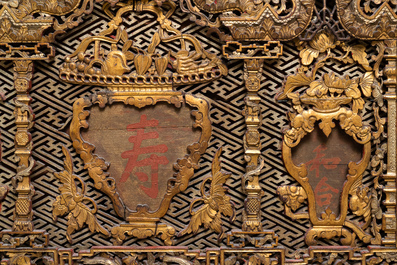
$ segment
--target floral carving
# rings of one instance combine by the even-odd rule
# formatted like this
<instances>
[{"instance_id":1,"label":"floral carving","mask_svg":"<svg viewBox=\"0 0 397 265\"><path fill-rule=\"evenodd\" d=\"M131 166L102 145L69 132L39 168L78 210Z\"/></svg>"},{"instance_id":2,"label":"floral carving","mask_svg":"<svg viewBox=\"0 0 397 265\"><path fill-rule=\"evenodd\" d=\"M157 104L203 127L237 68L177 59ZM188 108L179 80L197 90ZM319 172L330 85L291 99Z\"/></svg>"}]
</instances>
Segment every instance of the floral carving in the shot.
<instances>
[{"instance_id":1,"label":"floral carving","mask_svg":"<svg viewBox=\"0 0 397 265\"><path fill-rule=\"evenodd\" d=\"M188 226L177 235L180 236L190 233L197 233L200 226L204 224L205 229L209 228L215 231L219 234L218 241L223 237L223 232L221 216L229 216L231 222L235 219L235 214L234 205L230 197L226 195L226 188L222 185L231 177L231 172L221 171L220 156L223 148L219 148L213 159L212 166L212 175L203 180L200 190L201 192L201 198L194 199L191 203L189 211L192 216ZM191 211L196 203L201 201L204 204L195 211ZM211 181L211 184L209 193L204 192L205 186L208 181Z\"/></svg>"},{"instance_id":2,"label":"floral carving","mask_svg":"<svg viewBox=\"0 0 397 265\"><path fill-rule=\"evenodd\" d=\"M68 214L67 218L68 222L67 223L68 227L66 232L66 236L70 243L72 242L71 234L75 231L81 229L86 224L87 224L91 232L99 232L105 235L109 236L109 232L103 227L99 223L94 214L96 213L97 209L96 203L90 198L85 196L86 186L81 178L73 174L73 164L71 156L68 150L63 145L62 149L65 156L66 157L64 162L65 166L65 171L58 173L54 173L54 176L60 180L63 185L59 189L61 195L57 196L56 200L53 204L53 217L55 221L58 216L62 216ZM94 209L90 209L86 204L87 202L93 205ZM81 191L77 188L76 181L81 185Z\"/></svg>"},{"instance_id":3,"label":"floral carving","mask_svg":"<svg viewBox=\"0 0 397 265\"><path fill-rule=\"evenodd\" d=\"M336 41L334 36L326 30L322 30L308 43L298 42L302 65L296 74L288 77L284 85L284 90L277 99L289 98L292 102L294 111L289 113L291 128L285 131L282 151L284 162L289 173L300 183L302 187L289 189L281 186L278 190L281 200L286 203L285 208L286 215L294 219L303 218L309 218L313 227L307 231L305 238L307 244L312 245L316 244L316 238L331 238L336 236L343 237L341 240L342 244L352 244L354 236L347 228L353 231L363 242L367 243L371 241L371 235L363 231L369 226L372 215L371 205L375 203L375 199L371 199L367 188L362 187L362 175L370 160L371 141L372 136L370 126L364 124L360 115L365 103L363 97L371 97L373 87L376 83L375 76L366 57L365 47L360 44L352 46ZM348 173L340 196L340 214L338 215L328 208L317 217L313 188L309 182L307 164L295 165L292 159L291 149L299 145L302 138L313 131L317 121L319 127L328 138L336 124L334 120L339 122L340 127L359 144L363 145L363 158L356 163L351 161L348 165ZM342 77L338 76L334 73L325 73L318 78L318 70L330 60L348 64L358 63L365 72L360 76L352 78L346 75ZM353 214L364 217L365 225L359 225L346 219L348 207L352 210ZM300 204L307 197L309 212L291 213L290 209L295 210L299 208ZM302 94L292 93L297 88L306 88ZM376 222L373 222L375 241L378 236ZM337 48L343 53L339 55L333 50ZM303 189L306 193L298 194L299 188Z\"/></svg>"},{"instance_id":4,"label":"floral carving","mask_svg":"<svg viewBox=\"0 0 397 265\"><path fill-rule=\"evenodd\" d=\"M302 113L303 109L301 105L303 103L314 105L316 109L324 110L337 109L341 105L352 103L352 111L356 114L363 109L364 103L363 96L370 97L372 92L372 86L375 81L375 77L367 59L364 45L358 45L350 46L335 40L335 37L327 31L323 30L318 33L309 43L298 42L298 48L300 52L301 61L303 66L299 68L297 73L288 77L284 85L284 91L278 95L278 99L291 98L293 103L294 108L298 113ZM323 66L329 60L339 61L345 63L351 63L356 62L366 71L362 76L351 79L347 76L342 77L336 76L334 72L330 74L326 73L320 79L316 79L316 75L319 68ZM306 87L305 95L300 96L292 93L295 88ZM345 52L342 56L337 56L332 50L338 46ZM311 71L308 67L321 55L322 55L315 63Z\"/></svg>"}]
</instances>

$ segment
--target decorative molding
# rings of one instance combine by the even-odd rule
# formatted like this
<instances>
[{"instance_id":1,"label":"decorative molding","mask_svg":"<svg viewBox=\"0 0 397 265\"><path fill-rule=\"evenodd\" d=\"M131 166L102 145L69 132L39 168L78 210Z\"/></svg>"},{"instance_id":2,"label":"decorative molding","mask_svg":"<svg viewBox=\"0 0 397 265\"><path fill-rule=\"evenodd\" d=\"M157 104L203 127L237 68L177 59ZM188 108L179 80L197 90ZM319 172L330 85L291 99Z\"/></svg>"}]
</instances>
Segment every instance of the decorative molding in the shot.
<instances>
[{"instance_id":1,"label":"decorative molding","mask_svg":"<svg viewBox=\"0 0 397 265\"><path fill-rule=\"evenodd\" d=\"M201 98L178 92L143 93L137 92L106 92L95 95L91 98L81 98L74 103L73 110L73 119L70 126L70 136L73 142L73 146L84 162L90 176L95 181L95 187L99 189L111 198L115 211L118 215L130 223L112 228L111 234L117 237L118 244L124 237L124 233L137 236L141 239L145 235L149 236L156 235L161 230L155 231L160 226L156 224L167 212L173 197L178 193L184 191L187 187L189 180L194 175L194 169L198 169L198 162L201 156L206 150L211 133L211 124L209 118L209 109L207 101ZM146 205L139 205L135 211L125 206L122 199L117 190L114 179L106 171L110 164L94 153L95 146L85 141L81 135L81 128L90 129L87 120L89 113L86 109L90 107L94 104L98 104L101 108L105 108L109 104L119 102L139 108L157 104L159 101L164 101L178 108L185 103L197 109L190 113L196 118L193 128L200 128L202 132L199 141L188 146L188 153L182 158L177 160L174 166L176 173L168 181L167 190L158 209L154 210L150 210ZM170 228L164 225L163 235L176 233ZM169 236L165 236L166 243L170 243Z\"/></svg>"}]
</instances>

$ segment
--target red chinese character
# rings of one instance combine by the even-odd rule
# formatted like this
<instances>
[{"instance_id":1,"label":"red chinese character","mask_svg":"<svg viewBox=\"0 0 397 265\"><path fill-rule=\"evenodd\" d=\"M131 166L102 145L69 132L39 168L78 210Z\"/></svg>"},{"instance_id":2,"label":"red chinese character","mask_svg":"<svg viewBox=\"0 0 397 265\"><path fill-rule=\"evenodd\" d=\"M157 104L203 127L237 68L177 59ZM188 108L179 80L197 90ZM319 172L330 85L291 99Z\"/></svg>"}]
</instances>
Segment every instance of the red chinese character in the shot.
<instances>
[{"instance_id":1,"label":"red chinese character","mask_svg":"<svg viewBox=\"0 0 397 265\"><path fill-rule=\"evenodd\" d=\"M316 178L320 178L320 166L323 166L327 170L333 169L337 168L337 166L341 161L340 157L327 158L323 158L327 155L323 152L328 148L325 146L320 144L320 145L316 147L313 151L313 153L316 153L316 157L310 161L306 162L306 166L311 166L307 168L310 171L315 170L315 174ZM337 194L340 192L325 182L328 181L328 177L323 177L320 181L316 186L314 190L316 202L319 206L329 205L331 203L331 199L333 195L332 192ZM318 194L322 192L324 194Z\"/></svg>"},{"instance_id":2,"label":"red chinese character","mask_svg":"<svg viewBox=\"0 0 397 265\"><path fill-rule=\"evenodd\" d=\"M316 153L316 157L310 161L306 162L306 166L311 165L308 169L309 171L316 170L316 178L320 177L320 165L324 166L325 169L335 169L337 166L341 161L342 160L338 157L330 158L322 158L327 155L323 153L327 148L327 147L321 144L313 150L313 153Z\"/></svg>"},{"instance_id":3,"label":"red chinese character","mask_svg":"<svg viewBox=\"0 0 397 265\"><path fill-rule=\"evenodd\" d=\"M168 159L164 156L159 156L155 154L150 155L150 157L140 160L138 160L139 155L153 153L164 153L168 151L168 147L164 144L156 145L155 146L141 147L142 141L149 139L157 139L160 135L156 132L149 132L145 133L144 131L146 127L151 127L158 126L159 121L154 119L148 121L146 115L142 115L139 123L131 124L126 127L128 131L136 132L136 136L129 137L128 141L134 144L133 149L122 153L121 157L128 160L126 167L121 177L120 182L123 183L127 181L131 173L135 167L151 166L151 187L147 187L142 185L139 188L152 198L156 198L158 194L158 168L160 164L165 165L169 163ZM135 174L141 182L145 182L149 180L149 178L145 172L136 172Z\"/></svg>"},{"instance_id":4,"label":"red chinese character","mask_svg":"<svg viewBox=\"0 0 397 265\"><path fill-rule=\"evenodd\" d=\"M338 194L339 191L328 184L325 182L329 179L327 177L323 177L317 185L314 191L316 200L316 202L320 207L326 205L330 205L332 196L333 196L331 192ZM324 193L325 191L325 194L318 194L320 193Z\"/></svg>"}]
</instances>

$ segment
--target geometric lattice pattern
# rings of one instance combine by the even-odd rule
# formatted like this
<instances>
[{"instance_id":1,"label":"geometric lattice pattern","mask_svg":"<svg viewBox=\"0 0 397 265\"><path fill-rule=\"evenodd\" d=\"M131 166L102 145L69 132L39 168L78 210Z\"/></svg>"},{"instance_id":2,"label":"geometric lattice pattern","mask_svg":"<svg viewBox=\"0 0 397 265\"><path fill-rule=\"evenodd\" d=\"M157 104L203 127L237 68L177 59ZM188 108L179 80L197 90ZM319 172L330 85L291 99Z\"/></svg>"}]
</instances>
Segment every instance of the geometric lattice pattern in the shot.
<instances>
[{"instance_id":1,"label":"geometric lattice pattern","mask_svg":"<svg viewBox=\"0 0 397 265\"><path fill-rule=\"evenodd\" d=\"M35 128L32 134L34 147L33 156L36 162L32 178L36 191L33 198L34 222L35 229L45 229L50 235L50 246L71 247L76 250L88 248L95 245L111 245L109 239L100 234L92 234L87 227L73 234L73 246L68 243L65 236L67 226L65 218L58 218L57 222L51 219L52 213L52 204L58 194L59 182L52 173L62 171L64 156L62 152L62 145L71 151L74 160L75 174L81 177L87 184L87 195L97 202L99 208L96 215L100 223L108 229L115 224L122 222L115 213L110 199L95 188L80 158L75 152L68 134L73 102L79 98L99 91L101 87L94 87L68 84L58 81L58 71L64 57L74 51L81 40L90 35L94 35L106 28L108 17L102 13L101 6L96 6L92 14L86 17L84 22L61 37L56 44L56 56L52 61L35 63L34 76L31 93L33 99L32 105L35 115ZM200 160L201 166L189 183L189 187L183 192L174 197L168 212L161 221L171 224L179 231L190 221L189 206L191 201L199 195L199 189L202 179L210 173L213 156L220 146L224 146L222 156L224 169L231 172L232 176L227 183L229 194L236 206L237 220L231 225L227 219L223 220L227 230L241 228L244 196L241 187L241 177L245 172L243 137L245 130L245 122L241 111L244 107L245 92L242 61L225 61L229 70L228 76L211 83L179 87L179 90L203 96L211 103L210 115L213 128L209 147ZM265 62L260 93L262 122L260 129L261 136L262 154L265 159L265 166L260 177L264 195L261 200L263 229L272 229L279 237L279 244L287 248L290 256L295 250L305 247L304 234L309 226L309 221L292 221L283 214L284 207L276 195L277 187L296 183L286 171L281 158L281 149L282 129L288 126L287 115L291 105L286 101L276 102L275 97L281 88L284 77L294 73L299 64L298 52L292 42L284 43L284 54L277 60ZM16 129L13 112L14 104L12 100L16 95L13 85L12 62L1 62L0 88L5 94L7 101L0 105L1 119L2 163L0 173L0 182L9 184L16 171L14 140ZM148 45L158 26L154 15L141 13L138 20L133 17L128 18L124 25L136 44L144 47ZM206 49L220 56L220 43L212 36L206 35L206 30L190 21L188 15L177 10L172 18L175 27L181 31L196 36ZM175 245L201 249L218 246L216 232L201 228L196 236L184 236L176 239ZM0 221L0 229L11 229L15 196L11 190L3 204L2 217ZM334 64L325 66L325 71L332 71L340 75L347 74L351 77L357 76L358 66L339 66ZM125 241L123 245L163 245L162 241L156 237L140 240L134 238ZM363 115L366 122L373 123L373 117L368 103ZM165 53L169 49L175 50L179 47L167 46L160 46L160 50ZM367 171L364 183L369 180Z\"/></svg>"}]
</instances>

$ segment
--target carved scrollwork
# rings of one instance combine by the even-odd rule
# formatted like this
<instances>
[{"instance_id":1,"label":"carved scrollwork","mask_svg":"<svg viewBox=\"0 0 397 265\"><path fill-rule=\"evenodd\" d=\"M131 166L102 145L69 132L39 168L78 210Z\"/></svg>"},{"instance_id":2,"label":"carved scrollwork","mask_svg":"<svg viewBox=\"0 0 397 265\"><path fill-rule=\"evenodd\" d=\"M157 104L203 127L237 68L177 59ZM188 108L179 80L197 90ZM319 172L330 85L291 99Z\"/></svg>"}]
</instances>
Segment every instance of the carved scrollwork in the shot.
<instances>
[{"instance_id":1,"label":"carved scrollwork","mask_svg":"<svg viewBox=\"0 0 397 265\"><path fill-rule=\"evenodd\" d=\"M356 0L352 1L346 0L337 0L336 2L338 9L338 15L341 25L353 36L360 39L367 39L371 40L378 39L392 39L396 37L397 19L396 10L396 3L392 1L362 0Z\"/></svg>"},{"instance_id":2,"label":"carved scrollwork","mask_svg":"<svg viewBox=\"0 0 397 265\"><path fill-rule=\"evenodd\" d=\"M234 40L290 40L302 33L309 24L312 14L315 1L307 0L255 1L247 0L249 1L231 0L222 1L200 0L195 1L187 0L180 0L182 11L192 13L192 15L199 18L196 23L203 26L220 27L222 24L229 28ZM205 13L210 13L211 15L215 13L223 13L215 21L210 19ZM242 12L237 16L233 11Z\"/></svg>"}]
</instances>

